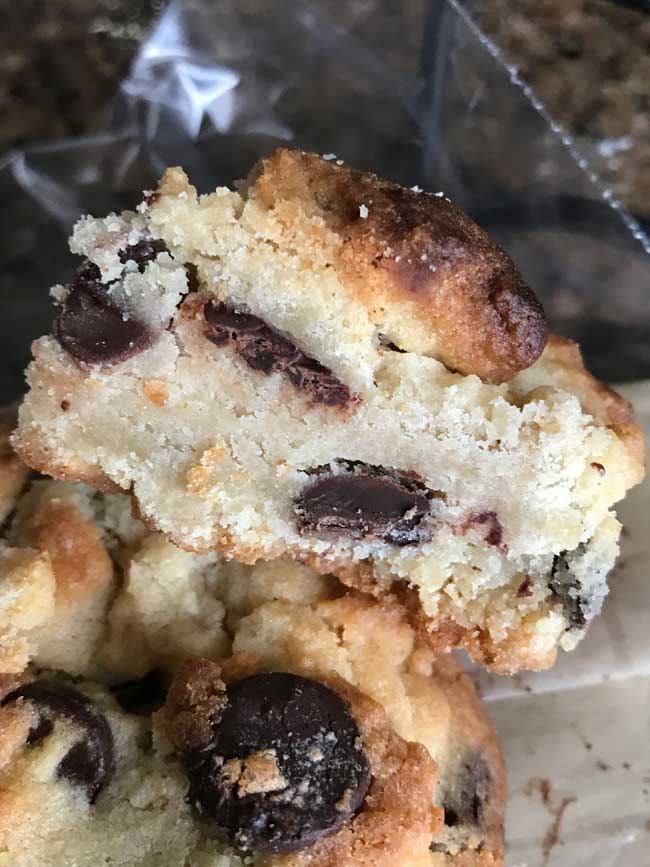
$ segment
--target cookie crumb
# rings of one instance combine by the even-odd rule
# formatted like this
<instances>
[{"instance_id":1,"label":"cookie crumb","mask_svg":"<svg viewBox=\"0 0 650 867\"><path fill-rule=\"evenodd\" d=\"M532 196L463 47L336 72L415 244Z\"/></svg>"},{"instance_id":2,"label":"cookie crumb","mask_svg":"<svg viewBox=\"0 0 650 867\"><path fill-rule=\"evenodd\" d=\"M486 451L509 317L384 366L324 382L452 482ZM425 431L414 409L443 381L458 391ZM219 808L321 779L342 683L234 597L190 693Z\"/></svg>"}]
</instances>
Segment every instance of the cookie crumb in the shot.
<instances>
[{"instance_id":1,"label":"cookie crumb","mask_svg":"<svg viewBox=\"0 0 650 867\"><path fill-rule=\"evenodd\" d=\"M336 809L340 812L349 812L351 808L352 793L350 789L346 789L343 794L340 800L335 805Z\"/></svg>"},{"instance_id":2,"label":"cookie crumb","mask_svg":"<svg viewBox=\"0 0 650 867\"><path fill-rule=\"evenodd\" d=\"M160 380L153 379L144 381L143 386L143 391L146 397L156 406L161 407L166 404L168 395L166 384Z\"/></svg>"},{"instance_id":3,"label":"cookie crumb","mask_svg":"<svg viewBox=\"0 0 650 867\"><path fill-rule=\"evenodd\" d=\"M272 749L265 749L254 753L243 759L232 758L224 763L221 774L225 783L232 786L236 785L239 797L254 794L278 791L288 788L288 782L280 770L277 761L276 751Z\"/></svg>"},{"instance_id":4,"label":"cookie crumb","mask_svg":"<svg viewBox=\"0 0 650 867\"><path fill-rule=\"evenodd\" d=\"M542 846L542 850L545 860L549 860L548 859L552 850L559 842L560 828L563 817L566 810L570 805L576 801L575 796L568 796L562 799L558 807L551 811L555 818L552 824L544 838Z\"/></svg>"},{"instance_id":5,"label":"cookie crumb","mask_svg":"<svg viewBox=\"0 0 650 867\"><path fill-rule=\"evenodd\" d=\"M225 445L216 444L211 448L206 450L202 455L200 460L202 465L207 467L216 465L222 461L226 454L226 449Z\"/></svg>"},{"instance_id":6,"label":"cookie crumb","mask_svg":"<svg viewBox=\"0 0 650 867\"><path fill-rule=\"evenodd\" d=\"M155 190L145 190L143 193L143 203L147 207L151 207L154 203L158 201L160 197L160 193Z\"/></svg>"},{"instance_id":7,"label":"cookie crumb","mask_svg":"<svg viewBox=\"0 0 650 867\"><path fill-rule=\"evenodd\" d=\"M204 494L209 486L212 474L212 467L201 465L196 465L189 468L186 474L186 488L190 493L199 494Z\"/></svg>"}]
</instances>

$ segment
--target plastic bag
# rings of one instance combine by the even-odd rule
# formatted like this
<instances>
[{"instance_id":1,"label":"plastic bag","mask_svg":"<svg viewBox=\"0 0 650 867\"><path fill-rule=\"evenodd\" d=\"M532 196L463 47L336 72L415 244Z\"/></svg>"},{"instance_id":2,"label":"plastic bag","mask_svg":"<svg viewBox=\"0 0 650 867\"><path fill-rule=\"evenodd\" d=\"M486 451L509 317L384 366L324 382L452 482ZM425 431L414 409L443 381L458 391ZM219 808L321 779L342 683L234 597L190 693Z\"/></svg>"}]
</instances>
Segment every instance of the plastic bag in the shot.
<instances>
[{"instance_id":1,"label":"plastic bag","mask_svg":"<svg viewBox=\"0 0 650 867\"><path fill-rule=\"evenodd\" d=\"M333 0L276 0L272 5L251 0L177 0L169 5L120 88L108 130L97 135L11 154L0 168L0 192L3 207L2 290L13 297L4 338L5 362L0 378L1 400L20 393L29 340L45 329L51 314L44 288L67 277L72 267L63 242L75 217L84 212L102 213L134 204L141 189L153 186L166 165L182 163L203 191L245 175L256 159L281 144L334 153L351 163L411 185L444 190L503 243L547 306L553 327L580 340L594 372L611 381L650 377L650 241L633 219L620 211L565 134L558 130L457 0L406 3L364 0L341 4Z\"/></svg>"}]
</instances>

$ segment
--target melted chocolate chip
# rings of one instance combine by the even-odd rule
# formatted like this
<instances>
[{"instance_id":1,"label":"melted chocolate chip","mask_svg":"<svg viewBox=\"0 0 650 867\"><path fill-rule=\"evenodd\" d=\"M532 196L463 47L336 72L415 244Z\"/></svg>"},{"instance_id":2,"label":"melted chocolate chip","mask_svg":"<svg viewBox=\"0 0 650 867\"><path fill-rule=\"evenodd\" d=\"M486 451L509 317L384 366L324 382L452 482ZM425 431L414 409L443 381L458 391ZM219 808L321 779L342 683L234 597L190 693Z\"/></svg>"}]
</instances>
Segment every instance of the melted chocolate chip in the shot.
<instances>
[{"instance_id":1,"label":"melted chocolate chip","mask_svg":"<svg viewBox=\"0 0 650 867\"><path fill-rule=\"evenodd\" d=\"M197 267L193 263L185 262L184 267L186 272L188 293L197 292L200 286L199 276Z\"/></svg>"},{"instance_id":2,"label":"melted chocolate chip","mask_svg":"<svg viewBox=\"0 0 650 867\"><path fill-rule=\"evenodd\" d=\"M234 342L237 351L251 368L269 374L275 370L284 371L293 363L299 359L301 354L293 343L268 326L259 318L247 313L238 313L221 304L219 306L210 301L205 308L206 319L210 327L208 338L217 345L224 345L230 341Z\"/></svg>"},{"instance_id":3,"label":"melted chocolate chip","mask_svg":"<svg viewBox=\"0 0 650 867\"><path fill-rule=\"evenodd\" d=\"M315 360L301 354L300 358L296 360L286 369L286 373L289 378L298 389L307 392L316 402L331 406L344 406L351 398L349 390L332 372Z\"/></svg>"},{"instance_id":4,"label":"melted chocolate chip","mask_svg":"<svg viewBox=\"0 0 650 867\"><path fill-rule=\"evenodd\" d=\"M79 272L63 302L61 310L54 323L54 334L61 345L72 357L84 363L109 365L126 359L138 353L150 345L154 336L145 324L133 318L125 318L125 314L109 300L106 286L102 283L99 270L93 263L87 263Z\"/></svg>"},{"instance_id":5,"label":"melted chocolate chip","mask_svg":"<svg viewBox=\"0 0 650 867\"><path fill-rule=\"evenodd\" d=\"M534 584L533 580L531 576L527 575L522 582L519 587L516 594L517 598L527 598L533 596L534 592Z\"/></svg>"},{"instance_id":6,"label":"melted chocolate chip","mask_svg":"<svg viewBox=\"0 0 650 867\"><path fill-rule=\"evenodd\" d=\"M218 834L240 849L257 852L286 852L298 850L335 831L361 806L369 784L370 773L368 761L360 745L358 728L341 698L324 685L292 674L268 673L247 677L228 686L225 704L218 719L212 721L214 740L205 748L192 751L183 758L191 782L189 798L199 814L212 825Z\"/></svg>"},{"instance_id":7,"label":"melted chocolate chip","mask_svg":"<svg viewBox=\"0 0 650 867\"><path fill-rule=\"evenodd\" d=\"M299 350L295 344L254 315L244 312L238 312L224 304L210 301L204 305L204 314L207 325L206 336L214 345L223 346L232 341L237 352L251 368L267 374L278 372L285 374L297 388L308 394L316 402L331 406L343 406L352 399L349 389L328 369Z\"/></svg>"},{"instance_id":8,"label":"melted chocolate chip","mask_svg":"<svg viewBox=\"0 0 650 867\"><path fill-rule=\"evenodd\" d=\"M354 538L379 538L391 544L403 546L427 541L431 536L425 520L430 511L429 499L432 495L417 478L402 472L357 462L339 462L336 474L328 467L316 468L317 478L302 491L295 504L299 529L303 531L350 536Z\"/></svg>"},{"instance_id":9,"label":"melted chocolate chip","mask_svg":"<svg viewBox=\"0 0 650 867\"><path fill-rule=\"evenodd\" d=\"M445 825L452 828L461 825L477 829L483 834L485 833L485 808L492 778L488 765L480 755L477 754L466 759L458 770L454 783L444 794L442 799L445 818Z\"/></svg>"},{"instance_id":10,"label":"melted chocolate chip","mask_svg":"<svg viewBox=\"0 0 650 867\"><path fill-rule=\"evenodd\" d=\"M466 520L463 525L463 533L475 526L485 525L486 528L484 537L484 541L489 545L499 548L503 550L507 548L503 542L503 529L495 511L484 511L471 514Z\"/></svg>"},{"instance_id":11,"label":"melted chocolate chip","mask_svg":"<svg viewBox=\"0 0 650 867\"><path fill-rule=\"evenodd\" d=\"M4 697L2 705L22 698L31 703L37 714L37 724L30 730L27 740L28 746L34 746L52 734L57 719L64 719L80 730L80 738L62 759L57 768L57 776L85 790L91 804L114 774L114 745L112 731L104 715L96 709L90 699L72 687L52 681L42 680L24 684Z\"/></svg>"},{"instance_id":12,"label":"melted chocolate chip","mask_svg":"<svg viewBox=\"0 0 650 867\"><path fill-rule=\"evenodd\" d=\"M123 682L115 685L110 688L114 697L123 709L129 713L148 715L160 709L165 702L166 690L155 672L150 672L141 679Z\"/></svg>"},{"instance_id":13,"label":"melted chocolate chip","mask_svg":"<svg viewBox=\"0 0 650 867\"><path fill-rule=\"evenodd\" d=\"M134 261L137 265L140 272L143 272L146 264L156 258L159 253L168 252L168 248L162 239L150 239L146 240L142 240L123 249L117 253L121 263L125 264L129 261Z\"/></svg>"},{"instance_id":14,"label":"melted chocolate chip","mask_svg":"<svg viewBox=\"0 0 650 867\"><path fill-rule=\"evenodd\" d=\"M93 263L87 261L80 269L76 277L69 287L60 312L54 323L54 334L61 345L73 358L84 363L110 365L127 359L147 348L153 341L155 336L146 324L129 315L111 301L108 290L109 285L102 282L100 269ZM160 253L168 250L165 243L158 239L147 239L128 246L117 253L123 265L132 260L136 263L140 272L144 271L145 265Z\"/></svg>"},{"instance_id":15,"label":"melted chocolate chip","mask_svg":"<svg viewBox=\"0 0 650 867\"><path fill-rule=\"evenodd\" d=\"M551 578L549 585L552 592L562 603L565 616L569 623L569 629L580 629L586 625L587 619L584 612L585 600L580 593L582 586L580 581L571 573L567 559L568 552L564 551L560 554L554 556L551 572ZM584 545L580 545L576 550L577 554L584 550Z\"/></svg>"},{"instance_id":16,"label":"melted chocolate chip","mask_svg":"<svg viewBox=\"0 0 650 867\"><path fill-rule=\"evenodd\" d=\"M32 745L36 744L50 735L54 728L53 722L49 719L43 717L39 717L36 725L29 729L27 740L27 744Z\"/></svg>"}]
</instances>

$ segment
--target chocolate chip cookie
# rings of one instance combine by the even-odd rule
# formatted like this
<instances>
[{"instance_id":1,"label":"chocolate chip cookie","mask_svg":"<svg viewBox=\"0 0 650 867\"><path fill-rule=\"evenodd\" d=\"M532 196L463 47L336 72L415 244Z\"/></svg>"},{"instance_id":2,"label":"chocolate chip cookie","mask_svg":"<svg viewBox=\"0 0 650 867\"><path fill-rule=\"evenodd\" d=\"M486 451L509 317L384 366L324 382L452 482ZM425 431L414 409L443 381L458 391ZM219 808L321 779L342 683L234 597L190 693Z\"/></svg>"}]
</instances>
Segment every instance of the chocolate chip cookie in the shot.
<instances>
[{"instance_id":1,"label":"chocolate chip cookie","mask_svg":"<svg viewBox=\"0 0 650 867\"><path fill-rule=\"evenodd\" d=\"M500 754L469 682L449 657L436 672L414 671L409 677L426 692L406 711L416 718L430 699L436 700L422 720L428 745L400 737L393 715L335 672L318 670L318 653L304 669L295 661L278 668L247 652L219 661L188 659L178 668L160 710L151 714L134 697L150 699L150 684L145 681L110 688L48 672L0 677L0 863L20 867L57 867L70 864L171 865L238 867L249 864L271 867L370 865L377 867L501 864L504 782ZM437 765L429 751L433 743L438 753Z\"/></svg>"},{"instance_id":2,"label":"chocolate chip cookie","mask_svg":"<svg viewBox=\"0 0 650 867\"><path fill-rule=\"evenodd\" d=\"M224 624L232 653L215 661L177 657L170 690L163 670L106 688L40 673L35 677L4 676L0 714L0 806L0 849L16 867L66 864L95 865L100 854L115 864L194 864L243 865L443 865L500 864L505 790L503 766L496 740L470 682L451 655L437 660L411 629L401 611L368 598L346 595L337 583L288 561L283 578L279 561L270 565L271 575L254 566L224 601ZM138 647L120 644L125 660ZM149 713L163 707L153 718L153 743Z\"/></svg>"},{"instance_id":3,"label":"chocolate chip cookie","mask_svg":"<svg viewBox=\"0 0 650 867\"><path fill-rule=\"evenodd\" d=\"M125 713L105 688L88 682L72 683L69 679L44 672L37 676L3 677L0 688L0 864L16 867L62 867L73 863L82 867L101 864L138 865L212 864L227 867L244 865L243 859L218 859L225 849L204 844L184 799L186 785L181 771L152 740L151 719Z\"/></svg>"},{"instance_id":4,"label":"chocolate chip cookie","mask_svg":"<svg viewBox=\"0 0 650 867\"><path fill-rule=\"evenodd\" d=\"M602 604L620 530L611 507L642 477L642 444L628 404L587 374L575 344L547 335L543 311L506 254L445 197L410 190L312 154L281 150L258 165L236 193L224 188L201 198L180 169L171 169L136 212L79 221L70 245L84 260L73 283L53 290L59 308L52 335L37 341L15 445L27 464L55 476L131 493L143 518L188 551L219 553L247 563L289 556L378 596L398 594L438 650L461 645L477 660L501 673L552 665L558 647L573 648Z\"/></svg>"},{"instance_id":5,"label":"chocolate chip cookie","mask_svg":"<svg viewBox=\"0 0 650 867\"><path fill-rule=\"evenodd\" d=\"M440 811L432 807L437 767L422 745L406 742L396 735L378 706L344 683L333 685L287 673L233 676L227 686L221 678L225 668L204 659L187 662L172 683L166 705L154 718L124 713L106 690L90 683L74 684L48 675L2 682L0 705L2 764L0 776L0 862L17 867L56 867L60 865L214 865L220 867L357 864L418 865L427 863L430 842L441 822ZM407 788L411 797L400 804L397 795Z\"/></svg>"},{"instance_id":6,"label":"chocolate chip cookie","mask_svg":"<svg viewBox=\"0 0 650 867\"><path fill-rule=\"evenodd\" d=\"M4 702L0 716L0 840L4 815L8 864L55 867L74 855L80 865L95 864L100 851L124 865L146 864L241 865L252 851L258 864L490 865L500 863L505 790L503 765L496 739L469 679L452 656L438 658L411 625L409 613L398 597L375 598L347 590L338 580L290 560L245 565L183 551L131 517L129 496L97 492L83 484L35 479L14 499L3 542L6 560L0 560L0 640ZM19 861L20 847L30 847L34 861ZM286 729L296 733L296 742L281 743ZM55 666L69 674L63 678L47 672ZM150 715L166 707L154 720L152 749ZM99 711L109 720L110 733L98 716ZM96 681L70 680L69 673Z\"/></svg>"}]
</instances>

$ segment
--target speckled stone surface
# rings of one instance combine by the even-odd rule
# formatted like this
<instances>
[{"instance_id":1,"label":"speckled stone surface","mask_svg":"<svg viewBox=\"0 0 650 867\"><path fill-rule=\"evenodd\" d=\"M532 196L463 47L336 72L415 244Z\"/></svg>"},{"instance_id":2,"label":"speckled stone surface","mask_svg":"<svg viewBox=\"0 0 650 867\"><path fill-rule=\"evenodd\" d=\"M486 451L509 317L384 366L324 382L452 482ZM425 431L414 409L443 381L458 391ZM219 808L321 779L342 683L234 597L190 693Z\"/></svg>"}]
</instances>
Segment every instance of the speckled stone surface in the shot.
<instances>
[{"instance_id":1,"label":"speckled stone surface","mask_svg":"<svg viewBox=\"0 0 650 867\"><path fill-rule=\"evenodd\" d=\"M610 0L480 0L476 4L479 19L487 32L494 37L509 61L515 64L553 116L581 141L603 178L633 212L650 216L650 4L639 0L628 7Z\"/></svg>"},{"instance_id":2,"label":"speckled stone surface","mask_svg":"<svg viewBox=\"0 0 650 867\"><path fill-rule=\"evenodd\" d=\"M100 122L101 111L113 95L117 84L127 71L132 58L163 4L163 0L18 0L0 0L0 150L33 142L82 134Z\"/></svg>"}]
</instances>

